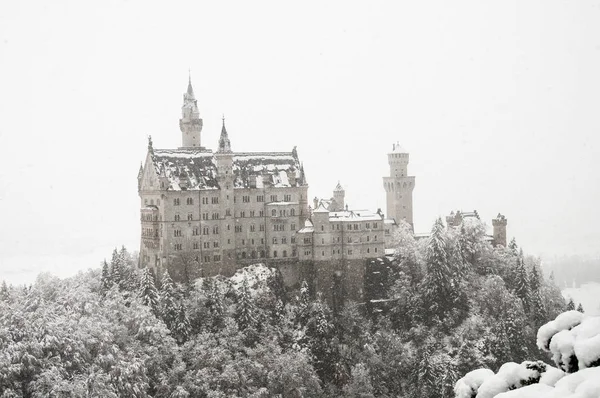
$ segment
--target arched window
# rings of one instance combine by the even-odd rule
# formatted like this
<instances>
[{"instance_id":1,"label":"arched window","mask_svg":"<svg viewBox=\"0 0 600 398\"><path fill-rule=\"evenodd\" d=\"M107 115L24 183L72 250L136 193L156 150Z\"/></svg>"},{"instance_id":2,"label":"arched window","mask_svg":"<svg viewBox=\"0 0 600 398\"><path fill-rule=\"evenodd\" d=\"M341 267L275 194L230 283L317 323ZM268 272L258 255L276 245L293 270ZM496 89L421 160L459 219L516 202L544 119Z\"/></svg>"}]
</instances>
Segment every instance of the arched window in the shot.
<instances>
[{"instance_id":1,"label":"arched window","mask_svg":"<svg viewBox=\"0 0 600 398\"><path fill-rule=\"evenodd\" d=\"M295 216L295 209L292 208L290 211L291 216Z\"/></svg>"},{"instance_id":2,"label":"arched window","mask_svg":"<svg viewBox=\"0 0 600 398\"><path fill-rule=\"evenodd\" d=\"M272 209L272 216L276 216L276 210L274 209Z\"/></svg>"},{"instance_id":3,"label":"arched window","mask_svg":"<svg viewBox=\"0 0 600 398\"><path fill-rule=\"evenodd\" d=\"M273 256L275 259L278 255L276 250L274 250L273 252Z\"/></svg>"}]
</instances>

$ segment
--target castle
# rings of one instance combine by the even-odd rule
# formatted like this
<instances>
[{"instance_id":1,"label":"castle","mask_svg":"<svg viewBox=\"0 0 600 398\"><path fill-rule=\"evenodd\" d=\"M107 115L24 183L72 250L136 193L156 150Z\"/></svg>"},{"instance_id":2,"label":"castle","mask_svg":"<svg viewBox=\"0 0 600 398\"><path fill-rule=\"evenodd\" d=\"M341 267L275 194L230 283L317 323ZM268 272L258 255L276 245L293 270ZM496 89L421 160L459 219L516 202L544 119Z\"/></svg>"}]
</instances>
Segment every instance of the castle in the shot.
<instances>
[{"instance_id":1,"label":"castle","mask_svg":"<svg viewBox=\"0 0 600 398\"><path fill-rule=\"evenodd\" d=\"M201 146L202 121L190 79L183 97L182 116L179 122L183 145L176 149L157 149L149 138L146 158L138 172L138 191L141 202L141 230L140 267L150 267L158 274L167 269L176 280L190 281L200 276L231 275L240 267L258 262L279 268L287 285L294 285L305 279L330 300L358 299L362 297L365 266L367 260L383 256L390 243L393 229L401 219L413 226L412 194L416 178L408 175L409 154L398 144L394 144L388 156L390 175L382 179L387 196L387 219L381 211L350 210L345 203L345 191L338 182L330 199L314 199L311 207L308 200L308 182L296 148L289 152L233 152L224 119L216 152Z\"/></svg>"}]
</instances>

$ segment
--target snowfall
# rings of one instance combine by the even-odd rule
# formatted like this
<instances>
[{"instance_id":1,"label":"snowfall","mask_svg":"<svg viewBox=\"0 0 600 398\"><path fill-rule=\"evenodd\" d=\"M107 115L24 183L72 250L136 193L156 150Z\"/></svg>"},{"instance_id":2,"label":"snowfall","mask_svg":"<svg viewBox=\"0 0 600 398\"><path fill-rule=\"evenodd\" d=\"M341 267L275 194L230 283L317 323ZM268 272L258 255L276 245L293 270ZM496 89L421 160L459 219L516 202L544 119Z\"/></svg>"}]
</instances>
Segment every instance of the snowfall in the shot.
<instances>
[{"instance_id":1,"label":"snowfall","mask_svg":"<svg viewBox=\"0 0 600 398\"><path fill-rule=\"evenodd\" d=\"M567 311L557 316L556 319L540 327L537 334L537 346L551 355L554 366L541 361L525 361L520 364L512 362L504 363L496 373L488 369L478 369L468 373L455 384L455 398L600 398L600 317L587 315L576 311Z\"/></svg>"}]
</instances>

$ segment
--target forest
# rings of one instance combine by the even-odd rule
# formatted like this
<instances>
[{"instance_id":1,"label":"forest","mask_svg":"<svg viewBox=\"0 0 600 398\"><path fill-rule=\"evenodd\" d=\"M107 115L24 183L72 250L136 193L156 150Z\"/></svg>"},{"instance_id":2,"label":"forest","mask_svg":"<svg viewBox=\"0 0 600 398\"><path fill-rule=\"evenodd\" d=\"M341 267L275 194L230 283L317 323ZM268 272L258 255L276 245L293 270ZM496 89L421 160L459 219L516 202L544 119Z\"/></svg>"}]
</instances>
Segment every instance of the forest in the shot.
<instances>
[{"instance_id":1,"label":"forest","mask_svg":"<svg viewBox=\"0 0 600 398\"><path fill-rule=\"evenodd\" d=\"M446 228L440 218L432 226L430 238L415 241L408 224L401 225L395 237L396 255L392 260L379 262L378 278L367 275L364 302L348 302L334 309L304 281L295 289L286 289L279 271L259 265L240 270L233 278L217 277L199 279L189 284L174 283L169 272L157 276L147 269L138 269L134 257L123 247L101 266L63 280L44 273L30 286L13 286L2 283L0 290L0 397L363 397L454 397L456 383L473 370L484 368L496 373L505 362L551 361L552 353L535 343L539 328L569 309L553 279L541 272L539 260L524 253L513 238L508 247L492 247L485 237L485 227L479 220L468 219L458 228Z\"/></svg>"}]
</instances>

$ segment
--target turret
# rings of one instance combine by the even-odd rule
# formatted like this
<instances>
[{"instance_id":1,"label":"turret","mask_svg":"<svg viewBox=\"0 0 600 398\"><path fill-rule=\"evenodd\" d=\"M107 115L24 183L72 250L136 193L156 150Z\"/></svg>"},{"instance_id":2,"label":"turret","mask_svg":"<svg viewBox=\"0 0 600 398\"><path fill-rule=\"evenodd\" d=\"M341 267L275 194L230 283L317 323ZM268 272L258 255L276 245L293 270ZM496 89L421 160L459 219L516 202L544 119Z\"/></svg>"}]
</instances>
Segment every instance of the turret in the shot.
<instances>
[{"instance_id":1,"label":"turret","mask_svg":"<svg viewBox=\"0 0 600 398\"><path fill-rule=\"evenodd\" d=\"M501 246L506 247L507 243L506 232L507 220L505 216L499 213L496 218L492 219L493 233L493 246Z\"/></svg>"},{"instance_id":2,"label":"turret","mask_svg":"<svg viewBox=\"0 0 600 398\"><path fill-rule=\"evenodd\" d=\"M334 211L342 211L344 210L345 202L345 191L341 185L339 181L336 187L333 192L334 205L333 209L330 210Z\"/></svg>"},{"instance_id":3,"label":"turret","mask_svg":"<svg viewBox=\"0 0 600 398\"><path fill-rule=\"evenodd\" d=\"M201 140L201 133L203 122L200 116L193 90L191 82L191 77L190 75L186 93L183 94L182 117L180 120L180 129L182 133L182 147L200 148Z\"/></svg>"},{"instance_id":4,"label":"turret","mask_svg":"<svg viewBox=\"0 0 600 398\"><path fill-rule=\"evenodd\" d=\"M413 205L412 194L415 184L415 176L408 176L409 153L398 144L400 143L393 143L392 150L388 155L388 162L390 169L390 177L383 177L386 194L387 216L398 223L403 219L413 227Z\"/></svg>"}]
</instances>

